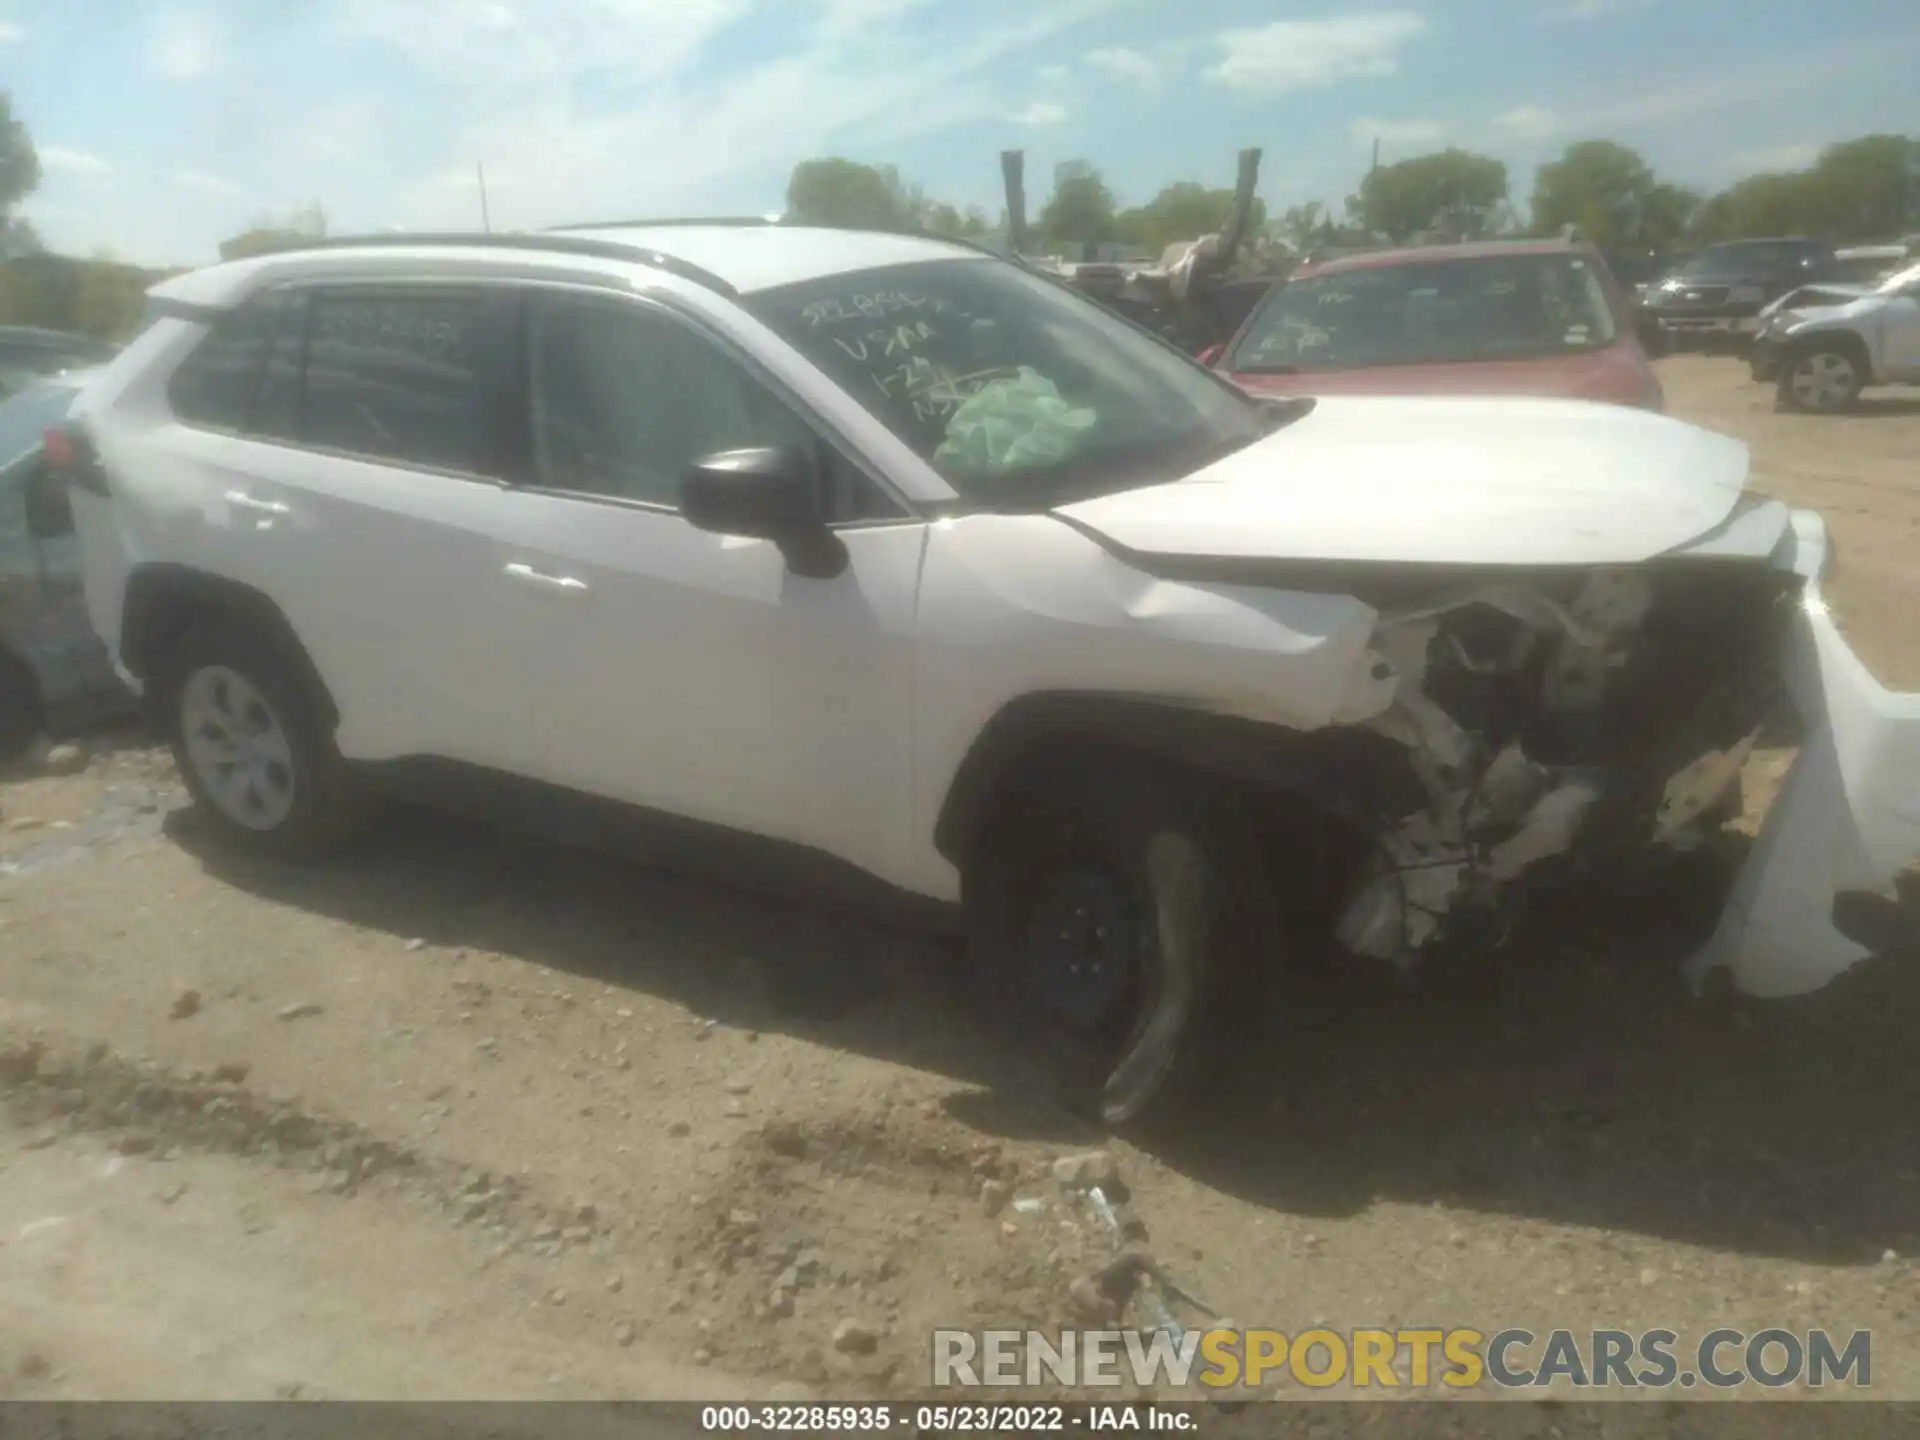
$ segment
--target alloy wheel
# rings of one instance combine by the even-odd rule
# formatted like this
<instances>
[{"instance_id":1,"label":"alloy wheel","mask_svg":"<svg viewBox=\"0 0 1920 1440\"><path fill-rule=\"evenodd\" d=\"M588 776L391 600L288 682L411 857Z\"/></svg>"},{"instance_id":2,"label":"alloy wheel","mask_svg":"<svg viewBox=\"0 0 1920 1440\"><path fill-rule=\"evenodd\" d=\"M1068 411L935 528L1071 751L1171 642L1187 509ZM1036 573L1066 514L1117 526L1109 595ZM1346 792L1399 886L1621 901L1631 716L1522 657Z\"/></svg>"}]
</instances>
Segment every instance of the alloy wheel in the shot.
<instances>
[{"instance_id":1,"label":"alloy wheel","mask_svg":"<svg viewBox=\"0 0 1920 1440\"><path fill-rule=\"evenodd\" d=\"M1806 409L1820 411L1835 409L1851 399L1857 388L1857 375L1853 362L1844 355L1829 351L1814 353L1803 358L1795 365L1789 384L1795 399Z\"/></svg>"},{"instance_id":2,"label":"alloy wheel","mask_svg":"<svg viewBox=\"0 0 1920 1440\"><path fill-rule=\"evenodd\" d=\"M253 831L270 831L284 824L293 811L296 795L293 750L286 726L259 690L236 670L212 664L194 671L182 686L178 717L186 758L211 801L231 822Z\"/></svg>"}]
</instances>

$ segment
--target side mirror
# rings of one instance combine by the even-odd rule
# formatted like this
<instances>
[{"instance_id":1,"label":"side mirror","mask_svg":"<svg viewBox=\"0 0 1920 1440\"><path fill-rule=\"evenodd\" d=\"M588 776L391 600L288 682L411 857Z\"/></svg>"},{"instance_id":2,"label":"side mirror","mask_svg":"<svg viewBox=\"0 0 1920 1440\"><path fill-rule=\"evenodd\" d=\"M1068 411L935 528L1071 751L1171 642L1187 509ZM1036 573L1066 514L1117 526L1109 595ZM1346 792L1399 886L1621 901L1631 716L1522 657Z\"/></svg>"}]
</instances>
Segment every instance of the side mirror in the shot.
<instances>
[{"instance_id":1,"label":"side mirror","mask_svg":"<svg viewBox=\"0 0 1920 1440\"><path fill-rule=\"evenodd\" d=\"M1216 365L1222 357L1224 352L1224 345L1216 343L1208 346L1201 350L1195 358L1203 366L1212 367Z\"/></svg>"},{"instance_id":2,"label":"side mirror","mask_svg":"<svg viewBox=\"0 0 1920 1440\"><path fill-rule=\"evenodd\" d=\"M684 518L697 528L718 534L775 541L793 572L811 578L833 578L845 569L848 556L843 542L827 527L819 506L816 465L807 451L794 447L757 447L716 453L694 461L681 480L681 508Z\"/></svg>"}]
</instances>

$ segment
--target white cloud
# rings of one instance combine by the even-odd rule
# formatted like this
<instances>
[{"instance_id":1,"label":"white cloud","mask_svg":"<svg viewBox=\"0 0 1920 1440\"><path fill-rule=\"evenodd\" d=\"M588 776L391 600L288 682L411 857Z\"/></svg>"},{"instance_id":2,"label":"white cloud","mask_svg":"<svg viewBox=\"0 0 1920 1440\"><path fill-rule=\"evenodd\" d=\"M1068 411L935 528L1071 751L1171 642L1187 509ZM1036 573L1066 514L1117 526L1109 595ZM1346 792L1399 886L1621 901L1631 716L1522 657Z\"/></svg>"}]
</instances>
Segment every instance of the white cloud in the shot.
<instances>
[{"instance_id":1,"label":"white cloud","mask_svg":"<svg viewBox=\"0 0 1920 1440\"><path fill-rule=\"evenodd\" d=\"M1208 72L1209 78L1230 89L1251 94L1270 94L1324 87L1346 78L1386 76L1396 72L1401 49L1426 29L1425 18L1411 11L1386 11L1313 21L1278 21L1259 27L1228 29L1216 37L1225 57Z\"/></svg>"},{"instance_id":2,"label":"white cloud","mask_svg":"<svg viewBox=\"0 0 1920 1440\"><path fill-rule=\"evenodd\" d=\"M279 146L292 151L304 163L319 164L364 161L379 150L381 133L378 109L372 101L356 97L346 97L331 101L305 116L287 118L277 139Z\"/></svg>"},{"instance_id":3,"label":"white cloud","mask_svg":"<svg viewBox=\"0 0 1920 1440\"><path fill-rule=\"evenodd\" d=\"M1815 143L1799 143L1742 152L1733 157L1733 167L1744 172L1781 171L1801 170L1812 166L1824 147Z\"/></svg>"},{"instance_id":4,"label":"white cloud","mask_svg":"<svg viewBox=\"0 0 1920 1440\"><path fill-rule=\"evenodd\" d=\"M16 23L5 21L0 21L0 44L15 44L23 42L26 36L25 28Z\"/></svg>"},{"instance_id":5,"label":"white cloud","mask_svg":"<svg viewBox=\"0 0 1920 1440\"><path fill-rule=\"evenodd\" d=\"M1350 123L1349 132L1356 145L1367 149L1377 140L1384 146L1428 146L1440 143L1445 137L1445 128L1440 122L1428 119L1391 120L1363 117Z\"/></svg>"},{"instance_id":6,"label":"white cloud","mask_svg":"<svg viewBox=\"0 0 1920 1440\"><path fill-rule=\"evenodd\" d=\"M112 167L108 161L93 153L75 148L51 144L36 146L36 152L44 170L51 174L60 174L84 177L102 177L111 173Z\"/></svg>"},{"instance_id":7,"label":"white cloud","mask_svg":"<svg viewBox=\"0 0 1920 1440\"><path fill-rule=\"evenodd\" d=\"M837 37L858 38L875 30L896 25L910 13L921 8L928 0L827 0L822 20L822 32Z\"/></svg>"},{"instance_id":8,"label":"white cloud","mask_svg":"<svg viewBox=\"0 0 1920 1440\"><path fill-rule=\"evenodd\" d=\"M1524 104L1505 111L1495 117L1492 123L1495 129L1510 137L1518 139L1542 139L1562 129L1562 121L1555 113L1538 105Z\"/></svg>"},{"instance_id":9,"label":"white cloud","mask_svg":"<svg viewBox=\"0 0 1920 1440\"><path fill-rule=\"evenodd\" d=\"M149 70L167 80L178 82L199 80L213 71L219 63L220 46L218 33L205 15L193 11L167 10L157 16L148 39L146 62Z\"/></svg>"},{"instance_id":10,"label":"white cloud","mask_svg":"<svg viewBox=\"0 0 1920 1440\"><path fill-rule=\"evenodd\" d=\"M220 197L233 197L243 193L240 186L224 178L191 168L177 167L169 172L170 178L180 187L206 195Z\"/></svg>"},{"instance_id":11,"label":"white cloud","mask_svg":"<svg viewBox=\"0 0 1920 1440\"><path fill-rule=\"evenodd\" d=\"M335 34L391 48L434 77L446 79L477 95L490 91L503 102L569 82L583 73L618 74L633 82L668 78L685 69L709 41L750 12L753 0L569 0L566 4L457 0L330 0L329 14ZM857 8L871 14L878 3L897 9L889 0L837 0L822 18L823 27L845 26Z\"/></svg>"},{"instance_id":12,"label":"white cloud","mask_svg":"<svg viewBox=\"0 0 1920 1440\"><path fill-rule=\"evenodd\" d=\"M1069 116L1067 109L1058 103L1047 101L1036 101L1007 117L1015 123L1032 126L1049 126L1064 122Z\"/></svg>"},{"instance_id":13,"label":"white cloud","mask_svg":"<svg viewBox=\"0 0 1920 1440\"><path fill-rule=\"evenodd\" d=\"M1146 88L1154 87L1162 77L1161 66L1156 60L1137 50L1124 47L1094 49L1084 58L1089 66L1113 78Z\"/></svg>"},{"instance_id":14,"label":"white cloud","mask_svg":"<svg viewBox=\"0 0 1920 1440\"><path fill-rule=\"evenodd\" d=\"M1043 84L1055 86L1065 83L1070 75L1070 67L1064 64L1050 64L1040 68L1037 73L1038 77Z\"/></svg>"},{"instance_id":15,"label":"white cloud","mask_svg":"<svg viewBox=\"0 0 1920 1440\"><path fill-rule=\"evenodd\" d=\"M420 227L473 223L474 196L457 184L434 182L485 161L495 228L553 224L640 206L656 214L774 201L794 161L826 152L881 159L912 138L964 124L1007 119L1014 102L1001 87L1008 68L1114 4L1117 0L1053 0L997 25L972 25L960 37L878 31L853 39L817 25L775 59L723 67L706 64L708 44L756 5L771 12L776 0L584 0L535 12L502 34L461 25L453 0L332 0L352 15L357 35L405 50L439 78L447 92L444 144L416 179L401 186L388 210L352 222ZM1019 117L1031 124L1055 121L1053 101L1033 101ZM450 11L449 27L423 24L415 9ZM617 99L588 98L617 84Z\"/></svg>"}]
</instances>

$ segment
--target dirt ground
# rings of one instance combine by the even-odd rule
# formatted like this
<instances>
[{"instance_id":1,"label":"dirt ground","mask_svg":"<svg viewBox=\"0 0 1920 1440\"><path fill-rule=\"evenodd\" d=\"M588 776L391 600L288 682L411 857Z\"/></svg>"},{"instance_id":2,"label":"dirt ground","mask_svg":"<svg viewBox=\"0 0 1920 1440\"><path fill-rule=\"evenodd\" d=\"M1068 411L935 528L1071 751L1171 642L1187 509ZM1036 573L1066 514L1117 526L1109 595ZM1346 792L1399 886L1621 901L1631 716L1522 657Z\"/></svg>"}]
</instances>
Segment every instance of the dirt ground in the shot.
<instances>
[{"instance_id":1,"label":"dirt ground","mask_svg":"<svg viewBox=\"0 0 1920 1440\"><path fill-rule=\"evenodd\" d=\"M1048 1167L1105 1139L1049 1104L1021 1058L968 1022L942 951L835 919L428 815L396 815L364 850L313 870L238 863L205 847L162 753L99 736L80 774L21 773L0 795L0 1397L694 1398L901 1395L925 1391L932 1328L1068 1324L1075 1280L1109 1252L1107 1237L1064 1198ZM1156 1256L1191 1292L1249 1326L1468 1325L1478 1328L1871 1329L1876 1396L1920 1398L1920 1071L1909 1048L1920 1013L1920 970L1894 953L1794 1003L1685 995L1671 907L1552 916L1485 971L1399 986L1335 976L1304 982L1247 1085L1181 1135L1109 1147ZM1839 544L1838 611L1869 662L1888 683L1920 687L1920 399L1881 398L1846 419L1782 415L1732 360L1682 356L1662 363L1674 412L1749 440L1763 490L1827 513ZM1896 950L1916 948L1912 908L1887 904ZM1590 1432L1527 1406L1529 1434ZM1677 1407L1649 1406L1658 1434L1691 1434ZM1756 803L1784 757L1756 761Z\"/></svg>"}]
</instances>

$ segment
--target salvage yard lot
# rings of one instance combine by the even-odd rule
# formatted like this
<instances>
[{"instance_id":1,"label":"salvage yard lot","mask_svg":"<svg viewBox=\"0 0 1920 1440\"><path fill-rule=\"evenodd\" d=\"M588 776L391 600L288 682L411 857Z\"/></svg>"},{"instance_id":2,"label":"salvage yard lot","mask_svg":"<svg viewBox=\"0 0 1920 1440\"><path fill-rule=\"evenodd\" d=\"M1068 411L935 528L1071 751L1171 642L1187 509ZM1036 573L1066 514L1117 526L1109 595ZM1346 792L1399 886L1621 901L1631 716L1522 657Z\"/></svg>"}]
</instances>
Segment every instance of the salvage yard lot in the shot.
<instances>
[{"instance_id":1,"label":"salvage yard lot","mask_svg":"<svg viewBox=\"0 0 1920 1440\"><path fill-rule=\"evenodd\" d=\"M83 774L19 776L1 788L0 958L0 1396L724 1396L920 1392L934 1326L1058 1324L1101 1242L1062 1217L1047 1165L1101 1139L1040 1099L1020 1059L966 1022L951 969L934 949L849 923L435 817L400 815L364 851L312 871L236 863L202 845L163 757L134 742L100 743ZM1304 977L1246 1084L1183 1134L1114 1149L1156 1257L1191 1290L1245 1325L1553 1327L1872 1329L1875 1395L1920 1399L1920 1068L1913 1063L1920 966L1883 959L1805 1001L1767 1004L1681 991L1672 896L1639 908L1541 917L1497 965L1397 986L1347 973ZM1761 489L1827 515L1841 556L1835 610L1882 680L1920 689L1920 397L1894 391L1839 419L1782 415L1732 360L1680 356L1661 365L1673 411L1751 443ZM1914 945L1912 895L1872 914ZM1043 1214L995 1207L1008 1196L1046 1196ZM1756 797L1781 762L1756 762Z\"/></svg>"}]
</instances>

